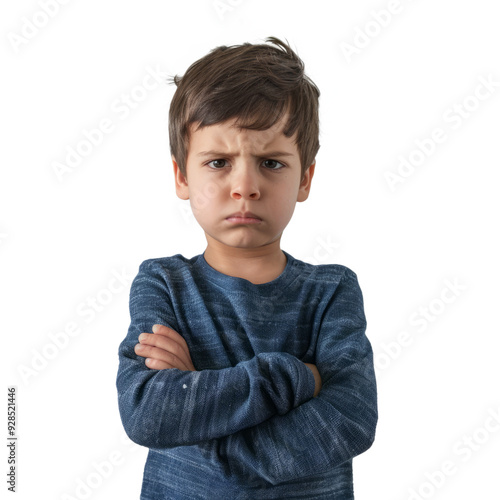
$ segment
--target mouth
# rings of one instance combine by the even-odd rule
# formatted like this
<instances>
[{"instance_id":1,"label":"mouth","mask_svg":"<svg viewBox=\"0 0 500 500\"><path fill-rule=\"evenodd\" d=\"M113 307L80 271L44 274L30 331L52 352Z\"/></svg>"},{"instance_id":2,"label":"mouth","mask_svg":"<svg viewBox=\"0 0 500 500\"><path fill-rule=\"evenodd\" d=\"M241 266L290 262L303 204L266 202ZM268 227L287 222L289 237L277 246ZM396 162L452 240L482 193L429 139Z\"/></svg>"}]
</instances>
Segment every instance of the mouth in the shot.
<instances>
[{"instance_id":1,"label":"mouth","mask_svg":"<svg viewBox=\"0 0 500 500\"><path fill-rule=\"evenodd\" d=\"M237 212L230 215L226 218L251 218L259 220L261 220L259 216L251 212L247 211L245 212Z\"/></svg>"},{"instance_id":2,"label":"mouth","mask_svg":"<svg viewBox=\"0 0 500 500\"><path fill-rule=\"evenodd\" d=\"M250 212L239 212L231 215L226 218L226 220L232 223L247 224L256 224L262 222L262 221L257 215Z\"/></svg>"},{"instance_id":3,"label":"mouth","mask_svg":"<svg viewBox=\"0 0 500 500\"><path fill-rule=\"evenodd\" d=\"M260 219L248 217L230 217L226 218L226 220L231 223L242 224L258 224L262 222L262 220Z\"/></svg>"}]
</instances>

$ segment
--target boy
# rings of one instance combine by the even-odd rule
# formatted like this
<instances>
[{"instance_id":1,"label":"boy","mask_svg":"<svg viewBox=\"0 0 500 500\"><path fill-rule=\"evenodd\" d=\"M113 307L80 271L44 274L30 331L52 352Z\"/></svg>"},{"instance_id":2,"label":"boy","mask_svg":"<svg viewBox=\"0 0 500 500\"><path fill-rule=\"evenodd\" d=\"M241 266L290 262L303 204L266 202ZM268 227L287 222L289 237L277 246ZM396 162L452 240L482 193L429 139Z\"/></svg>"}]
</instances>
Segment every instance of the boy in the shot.
<instances>
[{"instance_id":1,"label":"boy","mask_svg":"<svg viewBox=\"0 0 500 500\"><path fill-rule=\"evenodd\" d=\"M355 273L343 265L310 265L279 249L281 236L293 213L296 202L304 202L309 194L319 147L318 88L304 73L303 63L288 45L271 36L268 44L218 47L192 65L182 78L174 77L177 88L169 112L169 131L177 197L190 201L194 216L205 232L207 243L204 253L189 259L179 255L143 261L130 289L131 325L120 346L117 382L120 414L126 432L133 441L150 449L144 471L141 499L327 499L344 500L353 499L352 458L368 449L374 440L377 418L377 398L371 346L367 338L362 294Z\"/></svg>"}]
</instances>

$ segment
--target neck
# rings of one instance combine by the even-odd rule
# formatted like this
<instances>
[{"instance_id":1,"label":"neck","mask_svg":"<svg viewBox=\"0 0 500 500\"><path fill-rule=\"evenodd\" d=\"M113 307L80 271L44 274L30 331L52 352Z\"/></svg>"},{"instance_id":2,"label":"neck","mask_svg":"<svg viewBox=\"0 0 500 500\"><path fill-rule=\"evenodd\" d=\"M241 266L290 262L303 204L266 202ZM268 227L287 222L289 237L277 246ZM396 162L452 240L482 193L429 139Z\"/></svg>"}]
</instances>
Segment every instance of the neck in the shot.
<instances>
[{"instance_id":1,"label":"neck","mask_svg":"<svg viewBox=\"0 0 500 500\"><path fill-rule=\"evenodd\" d=\"M267 283L275 279L282 273L286 266L286 257L280 248L279 239L272 243L261 247L253 248L241 248L229 247L207 236L207 240L208 244L204 254L205 259L211 267L224 274L235 277L243 278L255 284Z\"/></svg>"}]
</instances>

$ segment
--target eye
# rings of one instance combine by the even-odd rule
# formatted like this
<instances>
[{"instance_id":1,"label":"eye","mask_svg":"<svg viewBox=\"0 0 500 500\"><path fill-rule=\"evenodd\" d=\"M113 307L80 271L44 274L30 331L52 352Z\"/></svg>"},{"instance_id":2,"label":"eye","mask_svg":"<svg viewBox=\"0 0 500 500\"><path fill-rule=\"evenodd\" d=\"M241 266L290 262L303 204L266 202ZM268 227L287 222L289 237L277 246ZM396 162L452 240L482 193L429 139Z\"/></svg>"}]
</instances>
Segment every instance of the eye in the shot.
<instances>
[{"instance_id":1,"label":"eye","mask_svg":"<svg viewBox=\"0 0 500 500\"><path fill-rule=\"evenodd\" d=\"M283 163L270 159L265 159L262 163L267 169L276 171L281 169L285 167ZM223 159L217 159L205 163L214 170L220 170L226 166L227 161Z\"/></svg>"},{"instance_id":2,"label":"eye","mask_svg":"<svg viewBox=\"0 0 500 500\"><path fill-rule=\"evenodd\" d=\"M212 163L218 163L216 162L223 163L227 161L223 159L215 159L217 160L213 160L207 163L207 165L211 166ZM212 166L213 169L220 169L225 165L220 165L220 163L217 167L217 165Z\"/></svg>"},{"instance_id":3,"label":"eye","mask_svg":"<svg viewBox=\"0 0 500 500\"><path fill-rule=\"evenodd\" d=\"M280 162L279 162L276 160L268 159L263 162L266 166L267 167L271 170L279 170L285 166L285 165ZM271 165L269 165L269 163L274 164L272 163L277 164L282 166L280 167L274 167Z\"/></svg>"}]
</instances>

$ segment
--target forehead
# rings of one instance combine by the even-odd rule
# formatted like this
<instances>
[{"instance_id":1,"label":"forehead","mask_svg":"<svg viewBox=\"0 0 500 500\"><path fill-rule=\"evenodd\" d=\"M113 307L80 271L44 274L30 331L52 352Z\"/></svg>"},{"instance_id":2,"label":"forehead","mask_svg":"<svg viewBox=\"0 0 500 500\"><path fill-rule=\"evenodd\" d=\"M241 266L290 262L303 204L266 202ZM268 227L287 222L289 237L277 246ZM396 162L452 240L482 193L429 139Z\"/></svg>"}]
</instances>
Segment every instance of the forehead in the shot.
<instances>
[{"instance_id":1,"label":"forehead","mask_svg":"<svg viewBox=\"0 0 500 500\"><path fill-rule=\"evenodd\" d=\"M298 151L295 142L296 133L291 137L286 137L283 133L286 117L285 117L271 127L265 130L259 130L241 129L235 125L237 119L235 118L225 122L204 127L196 130L198 123L191 124L190 129L190 151L194 153L208 149L222 151L231 151L235 148L251 151L261 151L282 150L285 152L298 155Z\"/></svg>"}]
</instances>

